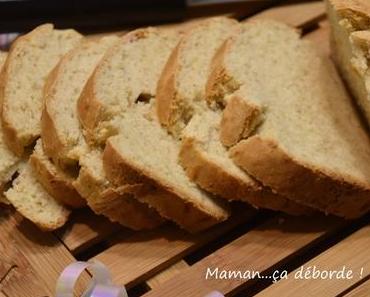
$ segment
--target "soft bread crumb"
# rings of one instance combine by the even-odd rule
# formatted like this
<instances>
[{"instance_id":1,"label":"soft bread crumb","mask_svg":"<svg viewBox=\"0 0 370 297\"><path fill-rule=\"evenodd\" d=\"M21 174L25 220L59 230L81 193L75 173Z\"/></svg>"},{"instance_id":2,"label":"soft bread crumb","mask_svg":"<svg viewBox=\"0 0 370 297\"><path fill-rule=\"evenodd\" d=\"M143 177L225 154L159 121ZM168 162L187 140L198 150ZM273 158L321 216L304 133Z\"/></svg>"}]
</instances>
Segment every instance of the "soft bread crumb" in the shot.
<instances>
[{"instance_id":1,"label":"soft bread crumb","mask_svg":"<svg viewBox=\"0 0 370 297\"><path fill-rule=\"evenodd\" d=\"M18 211L26 218L30 220L42 229L45 230L54 230L64 225L68 218L69 212L66 208L47 193L35 177L35 174L29 162L21 172L19 176L14 180L13 185L5 194L6 197Z\"/></svg>"}]
</instances>

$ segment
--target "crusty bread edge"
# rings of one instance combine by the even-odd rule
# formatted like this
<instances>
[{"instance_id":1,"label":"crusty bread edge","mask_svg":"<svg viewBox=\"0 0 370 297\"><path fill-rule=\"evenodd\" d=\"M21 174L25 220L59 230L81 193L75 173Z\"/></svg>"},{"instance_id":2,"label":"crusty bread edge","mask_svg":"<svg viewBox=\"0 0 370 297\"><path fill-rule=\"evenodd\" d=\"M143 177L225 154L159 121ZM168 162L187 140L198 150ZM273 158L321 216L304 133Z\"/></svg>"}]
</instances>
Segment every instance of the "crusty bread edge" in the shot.
<instances>
[{"instance_id":1,"label":"crusty bread edge","mask_svg":"<svg viewBox=\"0 0 370 297\"><path fill-rule=\"evenodd\" d=\"M352 180L349 181L335 173L324 172L307 164L305 164L293 158L286 152L272 139L265 139L258 135L255 135L241 142L230 150L230 155L237 164L250 173L265 185L270 187L274 190L290 199L319 210L349 219L353 219L359 217L367 212L370 208L370 189L368 186Z\"/></svg>"},{"instance_id":2,"label":"crusty bread edge","mask_svg":"<svg viewBox=\"0 0 370 297\"><path fill-rule=\"evenodd\" d=\"M138 181L146 182L164 190L160 201L154 199L152 205L160 214L166 218L174 221L182 227L191 232L196 232L209 227L228 218L229 214L226 204L223 213L212 213L209 209L205 209L188 201L185 194L181 193L179 189L175 189L157 178L146 168L141 168L136 164L125 158L116 150L108 139L103 157L104 168L108 179L116 186L128 183L134 183ZM186 211L186 221L182 220L183 215L181 211ZM175 204L177 205L176 209L172 206Z\"/></svg>"},{"instance_id":3,"label":"crusty bread edge","mask_svg":"<svg viewBox=\"0 0 370 297\"><path fill-rule=\"evenodd\" d=\"M146 205L135 200L134 196L138 191L142 192L142 185L140 184L134 185L130 187L122 187L114 188L110 187L104 188L100 186L93 176L82 166L77 180L74 181L73 185L80 194L81 196L85 198L89 207L98 215L103 215L113 222L116 222L131 229L136 230L151 229L155 228L161 224L163 220L155 211ZM99 201L91 197L91 192L95 192L95 195L99 195ZM128 209L131 211L125 211L123 216L123 211Z\"/></svg>"},{"instance_id":4,"label":"crusty bread edge","mask_svg":"<svg viewBox=\"0 0 370 297\"><path fill-rule=\"evenodd\" d=\"M39 159L39 157L35 154L30 155L30 162L38 181L50 195L61 203L69 207L74 208L79 208L84 207L86 203L84 199L80 196L72 184L73 180L63 176L62 173L58 174L56 172L52 172L45 166L44 161Z\"/></svg>"},{"instance_id":5,"label":"crusty bread edge","mask_svg":"<svg viewBox=\"0 0 370 297\"><path fill-rule=\"evenodd\" d=\"M200 146L196 144L195 140L188 138L183 138L183 142L180 153L180 162L184 168L189 177L204 189L214 194L229 200L238 200L247 202L257 208L264 208L284 212L293 215L307 215L313 212L310 208L297 203L284 197L274 193L266 187L262 187L257 181L252 180L249 184L242 180L230 174L221 167L206 158L206 152L203 152Z\"/></svg>"}]
</instances>

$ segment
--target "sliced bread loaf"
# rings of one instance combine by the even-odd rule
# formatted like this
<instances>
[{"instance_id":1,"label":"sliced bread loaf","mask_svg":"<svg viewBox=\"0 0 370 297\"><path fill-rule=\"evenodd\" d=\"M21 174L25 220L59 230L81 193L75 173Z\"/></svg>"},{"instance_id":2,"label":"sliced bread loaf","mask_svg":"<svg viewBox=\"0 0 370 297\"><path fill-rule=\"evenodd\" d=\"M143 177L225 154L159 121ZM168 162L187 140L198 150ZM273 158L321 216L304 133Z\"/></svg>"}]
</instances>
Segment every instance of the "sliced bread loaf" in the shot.
<instances>
[{"instance_id":1,"label":"sliced bread loaf","mask_svg":"<svg viewBox=\"0 0 370 297\"><path fill-rule=\"evenodd\" d=\"M28 162L19 175L13 182L12 186L5 194L6 197L16 209L20 213L26 218L30 220L42 229L48 231L54 230L64 225L68 218L70 212L60 203L48 194L41 184L37 181L35 173L31 164Z\"/></svg>"},{"instance_id":2,"label":"sliced bread loaf","mask_svg":"<svg viewBox=\"0 0 370 297\"><path fill-rule=\"evenodd\" d=\"M332 52L335 60L343 76L351 90L369 123L370 123L370 74L369 70L370 50L370 2L366 0L346 0L327 0L328 15L331 25L331 38Z\"/></svg>"},{"instance_id":3,"label":"sliced bread loaf","mask_svg":"<svg viewBox=\"0 0 370 297\"><path fill-rule=\"evenodd\" d=\"M121 121L121 133L108 139L104 154L104 166L108 178L112 183L117 185L138 183L140 181L164 189L167 194L157 197L145 197L147 202L155 208L162 216L175 222L190 232L198 232L226 219L230 215L225 204L198 188L187 176L178 161L180 143L176 140L163 129L157 120L152 118L153 114L150 104L138 104L129 110Z\"/></svg>"},{"instance_id":4,"label":"sliced bread loaf","mask_svg":"<svg viewBox=\"0 0 370 297\"><path fill-rule=\"evenodd\" d=\"M61 60L48 78L45 91L45 101L42 115L41 128L41 132L45 153L52 158L55 164L62 168L77 167L79 158L89 150L84 138L77 114L77 101L88 79L103 56L105 52L120 39L116 36L110 36L93 41L87 40L82 42L66 55Z\"/></svg>"},{"instance_id":5,"label":"sliced bread loaf","mask_svg":"<svg viewBox=\"0 0 370 297\"><path fill-rule=\"evenodd\" d=\"M95 213L107 216L111 221L119 223L127 227L137 230L154 228L161 224L163 220L157 213L157 212L146 204L140 202L133 196L143 190L141 184L117 188L113 188L106 178L103 167L102 152L98 150L94 150L80 157L80 172L78 178L74 183L75 187L86 200L89 206Z\"/></svg>"},{"instance_id":6,"label":"sliced bread loaf","mask_svg":"<svg viewBox=\"0 0 370 297\"><path fill-rule=\"evenodd\" d=\"M71 49L80 41L82 36L73 30L55 30L51 24L47 24L38 27L31 32L17 39L12 45L7 59L2 72L1 96L2 106L2 123L6 141L9 146L18 156L22 156L26 147L31 145L37 138L40 134L40 120L42 108L43 89L47 76L63 55Z\"/></svg>"},{"instance_id":7,"label":"sliced bread loaf","mask_svg":"<svg viewBox=\"0 0 370 297\"><path fill-rule=\"evenodd\" d=\"M152 28L146 28L133 31L124 36L121 41L109 50L94 72L92 76L89 80L79 101L79 114L81 122L86 132L87 139L93 144L104 145L105 141L109 136L117 134L121 115L126 111L129 106L134 105L136 101L148 100L154 96L158 78L166 61L171 51L175 46L179 38L179 33L174 31L162 31Z\"/></svg>"},{"instance_id":8,"label":"sliced bread loaf","mask_svg":"<svg viewBox=\"0 0 370 297\"><path fill-rule=\"evenodd\" d=\"M30 158L30 162L33 167L37 179L42 185L49 194L61 203L65 205L70 207L77 208L85 206L86 204L85 200L79 195L72 184L74 180L71 176L65 173L54 165L50 159L46 156L43 150L42 143L41 139L39 139Z\"/></svg>"},{"instance_id":9,"label":"sliced bread loaf","mask_svg":"<svg viewBox=\"0 0 370 297\"><path fill-rule=\"evenodd\" d=\"M319 53L309 41L300 39L299 33L284 24L268 21L258 21L243 25L240 33L227 45L219 59L224 70L231 79L243 82L245 98L254 104L265 108L263 121L252 135L231 148L230 154L236 163L264 184L288 198L329 213L349 218L359 217L370 209L370 141L358 118L350 99L333 66L328 58Z\"/></svg>"}]
</instances>

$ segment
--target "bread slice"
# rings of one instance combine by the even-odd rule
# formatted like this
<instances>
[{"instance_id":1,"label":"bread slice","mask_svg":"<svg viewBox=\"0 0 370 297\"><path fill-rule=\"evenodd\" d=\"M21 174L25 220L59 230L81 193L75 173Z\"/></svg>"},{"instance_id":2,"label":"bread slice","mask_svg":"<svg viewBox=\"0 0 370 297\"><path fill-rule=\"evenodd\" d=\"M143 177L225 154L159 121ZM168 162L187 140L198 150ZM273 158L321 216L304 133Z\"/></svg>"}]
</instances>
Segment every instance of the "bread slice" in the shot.
<instances>
[{"instance_id":1,"label":"bread slice","mask_svg":"<svg viewBox=\"0 0 370 297\"><path fill-rule=\"evenodd\" d=\"M53 25L49 24L45 24L36 28L31 32L17 39L11 46L8 57L2 71L1 97L2 107L2 123L4 131L5 139L11 150L19 156L22 156L26 147L32 145L40 134L40 120L42 108L43 88L47 76L63 55L71 49L81 40L82 36L74 30L54 30Z\"/></svg>"},{"instance_id":2,"label":"bread slice","mask_svg":"<svg viewBox=\"0 0 370 297\"><path fill-rule=\"evenodd\" d=\"M370 123L370 76L368 68L370 57L369 53L370 47L370 2L365 0L359 0L355 1L351 0L327 0L328 15L331 25L331 41L333 57L340 70L343 77L346 81L363 112L368 122Z\"/></svg>"},{"instance_id":3,"label":"bread slice","mask_svg":"<svg viewBox=\"0 0 370 297\"><path fill-rule=\"evenodd\" d=\"M268 21L258 21L243 25L241 32L227 45L219 59L225 73L232 79L239 78L243 85L245 102L251 102L264 110L264 119L253 134L230 149L230 154L236 163L265 185L292 200L332 214L348 218L356 218L366 213L370 208L370 141L358 118L350 99L333 66L328 58L318 53L309 41L300 39L299 33L284 24Z\"/></svg>"},{"instance_id":4,"label":"bread slice","mask_svg":"<svg viewBox=\"0 0 370 297\"><path fill-rule=\"evenodd\" d=\"M214 194L230 200L242 200L247 201L256 207L261 207L285 211L292 214L301 214L309 211L307 207L300 206L278 195L274 195L269 189L263 187L246 173L236 166L228 156L227 151L219 141L219 125L220 115L218 111L211 111L207 106L205 98L206 83L213 56L228 37L239 30L239 24L234 20L222 17L218 17L205 20L187 32L171 55L162 74L157 87L157 112L161 123L175 136L182 139L182 146L180 150L180 161L190 178L202 188Z\"/></svg>"},{"instance_id":5,"label":"bread slice","mask_svg":"<svg viewBox=\"0 0 370 297\"><path fill-rule=\"evenodd\" d=\"M216 51L222 44L239 26L238 21L224 17L214 17L206 20L196 25L186 33L171 55L167 62L157 86L157 108L158 118L162 125L166 127L174 136L179 137L183 128L187 125L193 114L206 108L205 99L205 87L212 58Z\"/></svg>"},{"instance_id":6,"label":"bread slice","mask_svg":"<svg viewBox=\"0 0 370 297\"><path fill-rule=\"evenodd\" d=\"M9 149L5 142L3 130L0 124L0 188L4 188L7 183L10 182L11 178L14 174L20 161L18 157ZM5 62L7 57L7 53L0 51L0 73ZM1 102L1 88L2 82L0 74L0 100ZM6 202L5 199L0 199L4 202Z\"/></svg>"},{"instance_id":7,"label":"bread slice","mask_svg":"<svg viewBox=\"0 0 370 297\"><path fill-rule=\"evenodd\" d=\"M81 167L78 178L74 183L75 187L86 200L89 206L95 213L104 215L114 222L117 222L125 226L135 230L148 229L154 228L160 225L163 221L156 211L146 204L141 202L134 198L135 193L136 194L143 189L141 184L124 187L115 188L110 184L106 178L103 167L102 152L98 150L94 150L85 155L81 156L80 163Z\"/></svg>"},{"instance_id":8,"label":"bread slice","mask_svg":"<svg viewBox=\"0 0 370 297\"><path fill-rule=\"evenodd\" d=\"M13 181L13 185L5 194L6 197L16 209L20 213L26 218L30 220L43 230L48 231L54 230L64 225L68 218L70 212L60 203L48 194L41 184L37 181L35 173L31 164L28 162L21 172L19 176Z\"/></svg>"},{"instance_id":9,"label":"bread slice","mask_svg":"<svg viewBox=\"0 0 370 297\"><path fill-rule=\"evenodd\" d=\"M134 184L140 182L151 184L167 191L167 195L160 197L149 203L164 217L175 222L190 232L196 232L207 228L227 218L229 214L225 204L198 188L187 176L178 161L180 143L165 131L154 117L152 112L150 104L137 104L129 110L121 121L121 133L108 139L103 158L105 171L109 180L115 185L128 184Z\"/></svg>"},{"instance_id":10,"label":"bread slice","mask_svg":"<svg viewBox=\"0 0 370 297\"><path fill-rule=\"evenodd\" d=\"M310 214L314 211L308 207L303 206L273 192L268 188L263 186L235 164L229 157L227 150L221 143L219 139L219 130L221 118L221 113L209 110L195 115L182 133L182 146L180 152L180 162L185 169L189 177L197 183L202 188L229 200L238 200L245 201L258 208L264 208L281 211L293 215L305 215Z\"/></svg>"},{"instance_id":11,"label":"bread slice","mask_svg":"<svg viewBox=\"0 0 370 297\"><path fill-rule=\"evenodd\" d=\"M103 146L107 138L118 133L121 115L132 105L137 101L147 101L155 95L156 84L163 67L169 56L171 51L177 43L179 38L179 33L174 31L166 31L153 28L146 28L133 31L124 36L120 42L109 50L90 78L79 101L78 109L81 122L86 132L86 136L90 143Z\"/></svg>"},{"instance_id":12,"label":"bread slice","mask_svg":"<svg viewBox=\"0 0 370 297\"><path fill-rule=\"evenodd\" d=\"M45 102L42 115L41 128L41 133L43 141L43 146L46 154L51 157L55 164L62 168L73 168L77 166L79 158L89 150L83 135L77 112L77 101L88 79L103 56L105 52L120 39L116 36L108 36L95 41L87 40L83 41L71 51L64 56L48 78L45 91Z\"/></svg>"},{"instance_id":13,"label":"bread slice","mask_svg":"<svg viewBox=\"0 0 370 297\"><path fill-rule=\"evenodd\" d=\"M50 195L61 203L69 207L76 208L82 207L86 205L86 201L81 197L75 189L73 185L74 178L69 175L65 173L54 165L50 159L46 156L43 150L42 144L42 140L39 139L30 158L30 162L32 166L37 179L40 183Z\"/></svg>"}]
</instances>

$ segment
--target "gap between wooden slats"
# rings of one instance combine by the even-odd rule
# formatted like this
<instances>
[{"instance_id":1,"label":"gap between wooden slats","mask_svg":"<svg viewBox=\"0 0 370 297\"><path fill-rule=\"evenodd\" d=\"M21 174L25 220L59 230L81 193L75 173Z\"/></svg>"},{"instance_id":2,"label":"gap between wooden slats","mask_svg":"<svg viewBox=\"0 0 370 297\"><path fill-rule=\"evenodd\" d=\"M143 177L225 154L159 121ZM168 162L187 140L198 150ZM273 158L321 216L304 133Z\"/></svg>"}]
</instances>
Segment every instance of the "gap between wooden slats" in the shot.
<instances>
[{"instance_id":1,"label":"gap between wooden slats","mask_svg":"<svg viewBox=\"0 0 370 297\"><path fill-rule=\"evenodd\" d=\"M172 225L164 226L156 230L136 233L132 236L127 238L124 237L120 242L109 248L94 258L104 263L110 270L113 276L113 281L118 284L124 284L130 287L145 281L157 273L180 260L186 255L212 241L223 236L229 232L234 228L243 224L248 226L248 222L252 221L257 215L254 210L246 211L241 215L237 216L202 233L198 234L190 234Z\"/></svg>"},{"instance_id":2,"label":"gap between wooden slats","mask_svg":"<svg viewBox=\"0 0 370 297\"><path fill-rule=\"evenodd\" d=\"M344 265L349 269L353 270L353 279L306 279L302 280L293 278L299 269L296 270L289 274L289 280L282 280L266 289L256 296L261 297L288 296L318 296L327 297L336 296L360 280L360 271L362 267L365 273L370 272L369 246L370 245L370 224L335 245L310 261L304 264L304 267L315 266L319 269L332 271L341 269Z\"/></svg>"},{"instance_id":3,"label":"gap between wooden slats","mask_svg":"<svg viewBox=\"0 0 370 297\"><path fill-rule=\"evenodd\" d=\"M370 274L367 281L361 284L349 292L342 296L345 297L368 297L370 294ZM340 297L342 297L341 295Z\"/></svg>"}]
</instances>

